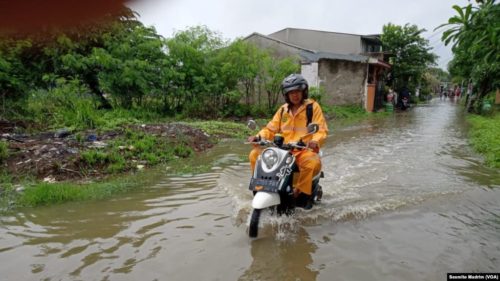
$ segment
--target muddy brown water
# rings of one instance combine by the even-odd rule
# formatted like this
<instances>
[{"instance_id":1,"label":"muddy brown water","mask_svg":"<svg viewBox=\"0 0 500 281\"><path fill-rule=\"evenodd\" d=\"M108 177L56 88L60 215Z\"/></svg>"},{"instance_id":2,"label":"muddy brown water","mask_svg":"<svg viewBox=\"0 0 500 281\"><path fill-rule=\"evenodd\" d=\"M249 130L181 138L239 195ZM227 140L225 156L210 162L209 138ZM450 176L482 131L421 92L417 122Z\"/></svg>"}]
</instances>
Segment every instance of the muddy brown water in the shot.
<instances>
[{"instance_id":1,"label":"muddy brown water","mask_svg":"<svg viewBox=\"0 0 500 281\"><path fill-rule=\"evenodd\" d=\"M19 210L0 216L0 280L446 280L446 272L499 272L500 266L500 175L498 170L486 168L466 144L466 129L459 107L449 103L436 101L387 118L372 118L354 126L338 126L332 123L333 133L324 149L323 163L326 177L322 182L325 194L323 202L310 211L298 211L296 216L277 218L264 213L259 239L248 239L246 231L252 198L247 189L250 166L240 160L250 149L237 141L225 142L203 155L199 162L213 163L210 173L172 177L164 173L152 174L155 184L104 201L72 203L55 206Z\"/></svg>"}]
</instances>

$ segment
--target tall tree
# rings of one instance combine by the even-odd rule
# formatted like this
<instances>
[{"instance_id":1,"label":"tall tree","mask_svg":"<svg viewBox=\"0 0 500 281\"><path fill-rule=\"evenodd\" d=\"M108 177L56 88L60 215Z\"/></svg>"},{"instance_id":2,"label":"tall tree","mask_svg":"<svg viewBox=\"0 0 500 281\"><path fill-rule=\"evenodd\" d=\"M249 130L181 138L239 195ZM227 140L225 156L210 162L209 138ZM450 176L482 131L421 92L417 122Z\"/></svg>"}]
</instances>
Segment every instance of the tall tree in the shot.
<instances>
[{"instance_id":1,"label":"tall tree","mask_svg":"<svg viewBox=\"0 0 500 281\"><path fill-rule=\"evenodd\" d=\"M171 66L177 73L176 80L171 81L172 87L176 92L175 96L176 98L175 104L176 110L182 110L188 104L199 104L199 109L208 109L208 106L201 107L205 102L213 102L213 95L218 91L212 87L219 82L216 69L214 68L215 52L216 50L226 46L227 42L224 41L219 34L210 30L205 26L196 26L180 32L176 33L173 38L168 39L166 43L167 44L169 59Z\"/></svg>"},{"instance_id":2,"label":"tall tree","mask_svg":"<svg viewBox=\"0 0 500 281\"><path fill-rule=\"evenodd\" d=\"M402 26L389 23L383 26L383 31L381 38L384 50L392 53L391 61L392 67L392 75L395 89L404 86L408 86L411 88L418 86L427 68L435 63L436 57L431 51L428 40L420 36L426 29L420 29L415 25L406 24Z\"/></svg>"}]
</instances>

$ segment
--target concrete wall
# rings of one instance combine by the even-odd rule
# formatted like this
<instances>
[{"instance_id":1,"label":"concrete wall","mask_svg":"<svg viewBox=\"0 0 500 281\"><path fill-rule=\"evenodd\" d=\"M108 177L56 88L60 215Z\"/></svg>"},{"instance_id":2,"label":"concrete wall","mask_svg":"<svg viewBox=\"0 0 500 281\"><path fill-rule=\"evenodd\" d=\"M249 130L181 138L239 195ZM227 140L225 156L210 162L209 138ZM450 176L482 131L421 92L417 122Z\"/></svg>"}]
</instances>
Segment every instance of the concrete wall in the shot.
<instances>
[{"instance_id":1,"label":"concrete wall","mask_svg":"<svg viewBox=\"0 0 500 281\"><path fill-rule=\"evenodd\" d=\"M254 34L246 39L246 41L254 44L261 49L265 49L269 50L272 56L277 58L282 59L290 57L296 57L299 62L300 58L299 52L300 53L301 49L290 46L286 44L281 43L274 40L270 39Z\"/></svg>"},{"instance_id":2,"label":"concrete wall","mask_svg":"<svg viewBox=\"0 0 500 281\"><path fill-rule=\"evenodd\" d=\"M319 66L318 73L326 92L326 96L322 98L322 102L329 105L359 105L364 106L365 101L366 81L366 77L367 67L366 63L361 63L337 60L319 60Z\"/></svg>"},{"instance_id":3,"label":"concrete wall","mask_svg":"<svg viewBox=\"0 0 500 281\"><path fill-rule=\"evenodd\" d=\"M337 33L321 31L296 29L285 29L269 35L268 36L273 38L309 49L326 52L342 54L359 54L363 52L362 48L361 35Z\"/></svg>"}]
</instances>

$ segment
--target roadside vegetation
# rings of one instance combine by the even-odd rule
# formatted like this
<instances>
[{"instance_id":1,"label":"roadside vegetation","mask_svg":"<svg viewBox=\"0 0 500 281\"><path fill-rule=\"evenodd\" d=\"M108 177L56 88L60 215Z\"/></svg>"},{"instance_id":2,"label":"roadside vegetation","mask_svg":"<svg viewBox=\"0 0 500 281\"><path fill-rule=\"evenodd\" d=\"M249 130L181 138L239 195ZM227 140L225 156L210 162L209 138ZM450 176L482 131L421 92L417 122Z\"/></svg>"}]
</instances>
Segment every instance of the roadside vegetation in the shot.
<instances>
[{"instance_id":1,"label":"roadside vegetation","mask_svg":"<svg viewBox=\"0 0 500 281\"><path fill-rule=\"evenodd\" d=\"M467 116L467 120L471 126L469 134L470 138L470 142L476 151L484 155L485 161L488 166L495 168L500 168L500 110L485 116L477 115L471 115Z\"/></svg>"},{"instance_id":2,"label":"roadside vegetation","mask_svg":"<svg viewBox=\"0 0 500 281\"><path fill-rule=\"evenodd\" d=\"M466 6L462 7L454 4L453 9L456 11L456 15L450 18L447 22L436 29L446 27L447 29L443 31L442 40L446 45L452 44L453 58L448 65L449 71L453 78L453 82L459 85L467 85L470 83L472 87L472 91L471 95L466 97L467 101L465 104L468 112L477 113L481 114L483 107L483 103L489 94L500 89L500 50L500 6L496 0L489 0L481 1L477 0L476 4L470 3Z\"/></svg>"},{"instance_id":3,"label":"roadside vegetation","mask_svg":"<svg viewBox=\"0 0 500 281\"><path fill-rule=\"evenodd\" d=\"M452 8L456 11L456 15L450 18L448 22L436 28L448 28L443 32L442 40L446 45L451 44L454 56L448 66L453 82L459 85L470 85L471 92L463 91L461 95L465 95L465 102L466 112L472 113L466 117L471 126L470 133L470 142L476 151L484 155L486 164L495 168L500 168L500 117L498 105L495 105L495 95L500 89L500 41L500 6L496 0L489 0L481 1L477 0L476 4L470 3L466 6L461 7L455 4Z\"/></svg>"}]
</instances>

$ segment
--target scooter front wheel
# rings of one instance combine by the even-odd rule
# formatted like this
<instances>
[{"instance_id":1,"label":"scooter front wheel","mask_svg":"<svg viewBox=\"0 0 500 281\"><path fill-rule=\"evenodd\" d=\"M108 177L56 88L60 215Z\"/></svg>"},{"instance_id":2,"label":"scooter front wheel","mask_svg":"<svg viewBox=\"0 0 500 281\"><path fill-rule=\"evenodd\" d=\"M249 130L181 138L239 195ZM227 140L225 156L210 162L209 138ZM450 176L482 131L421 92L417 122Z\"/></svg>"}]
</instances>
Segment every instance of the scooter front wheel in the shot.
<instances>
[{"instance_id":1,"label":"scooter front wheel","mask_svg":"<svg viewBox=\"0 0 500 281\"><path fill-rule=\"evenodd\" d=\"M254 209L251 216L249 228L249 237L254 238L256 238L258 235L258 228L260 216L262 209Z\"/></svg>"}]
</instances>

